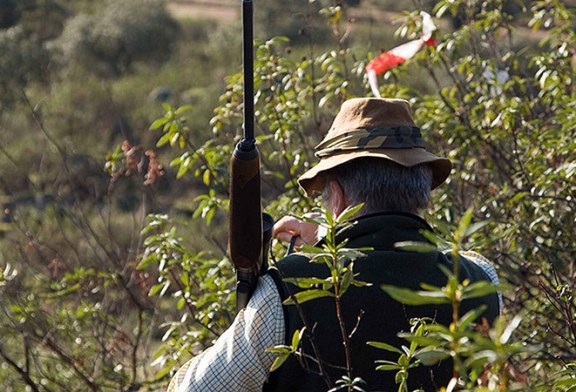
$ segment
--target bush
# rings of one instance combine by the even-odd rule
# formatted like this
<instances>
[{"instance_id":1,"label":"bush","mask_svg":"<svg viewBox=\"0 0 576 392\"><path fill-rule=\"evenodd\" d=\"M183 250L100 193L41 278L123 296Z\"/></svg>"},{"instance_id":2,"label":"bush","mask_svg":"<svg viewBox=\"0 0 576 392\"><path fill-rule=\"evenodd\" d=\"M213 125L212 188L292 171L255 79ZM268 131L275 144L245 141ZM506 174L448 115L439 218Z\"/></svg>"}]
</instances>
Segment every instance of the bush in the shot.
<instances>
[{"instance_id":1,"label":"bush","mask_svg":"<svg viewBox=\"0 0 576 392\"><path fill-rule=\"evenodd\" d=\"M329 36L329 29L319 12L321 6L316 2L312 2L305 0L278 0L271 2L263 2L255 4L254 9L255 29L257 37L284 36L290 38L294 42L306 43L311 42L317 43L325 41Z\"/></svg>"},{"instance_id":2,"label":"bush","mask_svg":"<svg viewBox=\"0 0 576 392\"><path fill-rule=\"evenodd\" d=\"M163 0L130 0L119 2L108 2L106 7L92 15L81 14L67 21L61 37L54 43L53 47L57 53L62 53L61 61L65 64L75 64L80 65L100 75L115 76L131 71L138 62L147 62L159 64L166 61L178 34L177 24L166 11Z\"/></svg>"},{"instance_id":3,"label":"bush","mask_svg":"<svg viewBox=\"0 0 576 392\"><path fill-rule=\"evenodd\" d=\"M424 49L412 63L420 73L429 79L423 92L407 78L415 71L403 66L384 75L386 82L380 89L383 96L409 98L416 108L415 115L433 149L451 158L455 168L449 183L434 194L434 206L429 212L429 219L454 226L470 207L476 220L487 220L489 224L471 236L472 243L497 264L503 281L510 285L505 291L507 309L504 318L518 313L529 315L531 321L501 321L491 333L510 346L474 370L474 382L481 381L480 372L488 372L484 380L493 388L545 389L556 382L574 385L573 381L557 378L569 371L563 364L572 361L576 338L572 319L576 305L574 298L574 242L572 226L576 218L573 201L576 190L573 153L576 118L573 114L576 91L572 56L576 49L572 15L560 2L539 2L530 4L529 12L516 21L526 21L531 29L546 26L546 38L538 49L531 45L518 51L511 17L499 1L486 0L479 9L464 1L441 1L436 4L435 14L438 18L463 12L470 19L456 31L439 33L437 47ZM346 98L367 93L363 75L364 61L355 59L351 50L343 47L308 58L292 58L282 39L272 39L258 44L256 66L256 108L260 147L265 176L266 205L279 216L286 212L297 214L309 210L310 205L297 188L294 178L313 162L311 148L318 142L339 105ZM175 162L184 173L191 172L203 178L209 189L201 198L195 216L211 217L209 213L227 208L225 167L220 164L231 151L219 138L233 139L241 121L241 75L233 75L212 121L218 139L206 141L194 159L184 159L191 154L185 150ZM406 16L401 36L409 40L419 35L418 11ZM190 132L181 132L177 116L173 126L163 130L172 134L175 145ZM181 355L166 347L166 366ZM478 339L481 345L499 343ZM179 268L175 263L173 276L179 276ZM325 9L326 14L337 15L333 9Z\"/></svg>"}]
</instances>

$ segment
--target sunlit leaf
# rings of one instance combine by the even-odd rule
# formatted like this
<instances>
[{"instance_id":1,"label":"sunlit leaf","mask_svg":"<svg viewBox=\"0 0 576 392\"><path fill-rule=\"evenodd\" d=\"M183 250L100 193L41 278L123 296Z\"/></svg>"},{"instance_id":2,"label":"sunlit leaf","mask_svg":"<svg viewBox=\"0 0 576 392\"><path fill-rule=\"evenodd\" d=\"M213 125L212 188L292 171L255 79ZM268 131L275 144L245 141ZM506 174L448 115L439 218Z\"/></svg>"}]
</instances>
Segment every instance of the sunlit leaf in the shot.
<instances>
[{"instance_id":1,"label":"sunlit leaf","mask_svg":"<svg viewBox=\"0 0 576 392\"><path fill-rule=\"evenodd\" d=\"M327 297L333 297L334 295L333 293L325 290L315 289L310 289L312 290L307 290L299 292L293 295L295 302L291 297L284 301L284 304L288 305L292 305L296 303L304 303L308 301L320 298Z\"/></svg>"},{"instance_id":2,"label":"sunlit leaf","mask_svg":"<svg viewBox=\"0 0 576 392\"><path fill-rule=\"evenodd\" d=\"M450 358L450 353L445 350L433 347L426 347L417 351L415 354L415 356L423 365L430 366L437 364L439 362Z\"/></svg>"},{"instance_id":3,"label":"sunlit leaf","mask_svg":"<svg viewBox=\"0 0 576 392\"><path fill-rule=\"evenodd\" d=\"M490 282L486 281L477 281L465 287L464 289L462 298L464 299L481 297L498 292L498 288Z\"/></svg>"},{"instance_id":4,"label":"sunlit leaf","mask_svg":"<svg viewBox=\"0 0 576 392\"><path fill-rule=\"evenodd\" d=\"M459 325L461 329L467 328L470 324L479 318L481 314L485 311L487 307L486 305L483 305L478 308L470 311L461 317L459 321Z\"/></svg>"},{"instance_id":5,"label":"sunlit leaf","mask_svg":"<svg viewBox=\"0 0 576 392\"><path fill-rule=\"evenodd\" d=\"M398 353L398 354L402 354L403 352L399 349L389 344L383 342L369 341L366 344L379 349Z\"/></svg>"},{"instance_id":6,"label":"sunlit leaf","mask_svg":"<svg viewBox=\"0 0 576 392\"><path fill-rule=\"evenodd\" d=\"M406 241L394 243L394 247L401 250L411 252L424 253L433 252L437 251L437 246L426 242Z\"/></svg>"},{"instance_id":7,"label":"sunlit leaf","mask_svg":"<svg viewBox=\"0 0 576 392\"><path fill-rule=\"evenodd\" d=\"M275 359L270 369L270 372L272 372L276 370L281 367L288 358L289 358L290 354L282 354L275 358Z\"/></svg>"},{"instance_id":8,"label":"sunlit leaf","mask_svg":"<svg viewBox=\"0 0 576 392\"><path fill-rule=\"evenodd\" d=\"M451 302L444 292L439 292L417 291L388 285L382 285L381 288L390 296L397 301L407 305L416 305L439 304L445 304Z\"/></svg>"}]
</instances>

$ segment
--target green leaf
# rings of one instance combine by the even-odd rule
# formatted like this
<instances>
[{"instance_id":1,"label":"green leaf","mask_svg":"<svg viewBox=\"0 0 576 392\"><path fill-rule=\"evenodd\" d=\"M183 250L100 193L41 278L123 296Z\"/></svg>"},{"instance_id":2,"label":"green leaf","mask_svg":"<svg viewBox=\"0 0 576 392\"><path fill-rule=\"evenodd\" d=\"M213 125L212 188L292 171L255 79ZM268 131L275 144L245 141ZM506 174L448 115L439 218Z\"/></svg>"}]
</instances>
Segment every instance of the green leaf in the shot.
<instances>
[{"instance_id":1,"label":"green leaf","mask_svg":"<svg viewBox=\"0 0 576 392\"><path fill-rule=\"evenodd\" d=\"M427 242L407 241L400 242L394 243L394 247L401 250L410 252L425 253L434 252L438 250L437 246L433 244Z\"/></svg>"},{"instance_id":2,"label":"green leaf","mask_svg":"<svg viewBox=\"0 0 576 392\"><path fill-rule=\"evenodd\" d=\"M301 304L311 300L326 297L334 297L333 293L325 290L315 289L299 292L294 295L293 296L297 303ZM283 302L286 305L292 305L296 302L291 298L289 298Z\"/></svg>"},{"instance_id":3,"label":"green leaf","mask_svg":"<svg viewBox=\"0 0 576 392\"><path fill-rule=\"evenodd\" d=\"M446 304L451 302L444 292L439 292L418 291L387 285L382 285L381 288L390 296L397 301L407 305L416 305L439 304Z\"/></svg>"},{"instance_id":4,"label":"green leaf","mask_svg":"<svg viewBox=\"0 0 576 392\"><path fill-rule=\"evenodd\" d=\"M309 254L326 254L328 255L324 249L305 244L300 248L300 252L302 253Z\"/></svg>"},{"instance_id":5,"label":"green leaf","mask_svg":"<svg viewBox=\"0 0 576 392\"><path fill-rule=\"evenodd\" d=\"M374 341L368 341L366 344L376 348L400 354L404 353L399 349L398 348L386 343Z\"/></svg>"},{"instance_id":6,"label":"green leaf","mask_svg":"<svg viewBox=\"0 0 576 392\"><path fill-rule=\"evenodd\" d=\"M266 349L266 352L272 353L279 354L274 361L270 367L270 371L272 372L280 367L288 358L293 353L295 349L292 347L284 345L279 345L281 346L277 346L271 347ZM293 334L292 342L294 345L294 339L298 339L297 340L295 347L298 348L298 343L300 339L300 334L298 330Z\"/></svg>"},{"instance_id":7,"label":"green leaf","mask_svg":"<svg viewBox=\"0 0 576 392\"><path fill-rule=\"evenodd\" d=\"M154 257L144 257L138 264L136 267L137 270L141 270L144 269L156 261L156 258Z\"/></svg>"},{"instance_id":8,"label":"green leaf","mask_svg":"<svg viewBox=\"0 0 576 392\"><path fill-rule=\"evenodd\" d=\"M487 306L488 305L483 305L475 309L468 312L460 318L459 322L459 326L461 330L467 327L479 317L486 310Z\"/></svg>"},{"instance_id":9,"label":"green leaf","mask_svg":"<svg viewBox=\"0 0 576 392\"><path fill-rule=\"evenodd\" d=\"M442 287L436 286L426 283L421 283L420 286L423 290L430 291L441 291L442 289Z\"/></svg>"},{"instance_id":10,"label":"green leaf","mask_svg":"<svg viewBox=\"0 0 576 392\"><path fill-rule=\"evenodd\" d=\"M367 255L358 249L345 248L341 248L337 250L338 256L338 260L341 260L342 262L347 261L353 261L359 258L366 256Z\"/></svg>"},{"instance_id":11,"label":"green leaf","mask_svg":"<svg viewBox=\"0 0 576 392\"><path fill-rule=\"evenodd\" d=\"M169 133L165 133L158 141L156 144L156 147L161 147L170 142L171 136Z\"/></svg>"},{"instance_id":12,"label":"green leaf","mask_svg":"<svg viewBox=\"0 0 576 392\"><path fill-rule=\"evenodd\" d=\"M176 177L178 179L182 178L187 172L189 169L189 165L185 164L180 164L178 170Z\"/></svg>"},{"instance_id":13,"label":"green leaf","mask_svg":"<svg viewBox=\"0 0 576 392\"><path fill-rule=\"evenodd\" d=\"M407 340L410 342L414 342L415 343L419 346L437 346L440 344L440 340L426 336L415 336L409 333L399 333L398 336Z\"/></svg>"},{"instance_id":14,"label":"green leaf","mask_svg":"<svg viewBox=\"0 0 576 392\"><path fill-rule=\"evenodd\" d=\"M296 330L293 335L292 339L291 346L292 351L296 351L298 348L301 340L306 328L305 327L300 330Z\"/></svg>"},{"instance_id":15,"label":"green leaf","mask_svg":"<svg viewBox=\"0 0 576 392\"><path fill-rule=\"evenodd\" d=\"M448 241L433 232L428 230L423 230L422 234L425 238L433 244L435 244L438 249L442 251L445 250L450 249L452 248L452 244Z\"/></svg>"},{"instance_id":16,"label":"green leaf","mask_svg":"<svg viewBox=\"0 0 576 392\"><path fill-rule=\"evenodd\" d=\"M368 287L372 286L372 283L358 280L354 279L351 283L356 287Z\"/></svg>"},{"instance_id":17,"label":"green leaf","mask_svg":"<svg viewBox=\"0 0 576 392\"><path fill-rule=\"evenodd\" d=\"M275 359L270 369L270 372L272 372L276 370L281 367L284 362L289 358L290 354L282 354L275 358Z\"/></svg>"},{"instance_id":18,"label":"green leaf","mask_svg":"<svg viewBox=\"0 0 576 392\"><path fill-rule=\"evenodd\" d=\"M361 204L347 207L337 218L336 222L338 223L342 223L348 221L360 211L364 205L362 202Z\"/></svg>"},{"instance_id":19,"label":"green leaf","mask_svg":"<svg viewBox=\"0 0 576 392\"><path fill-rule=\"evenodd\" d=\"M163 368L158 372L157 372L155 376L158 381L167 375L168 375L172 368L171 366L167 366Z\"/></svg>"},{"instance_id":20,"label":"green leaf","mask_svg":"<svg viewBox=\"0 0 576 392\"><path fill-rule=\"evenodd\" d=\"M400 370L401 368L399 365L395 364L387 364L383 365L380 365L376 367L376 370L381 371L385 371Z\"/></svg>"},{"instance_id":21,"label":"green leaf","mask_svg":"<svg viewBox=\"0 0 576 392\"><path fill-rule=\"evenodd\" d=\"M449 352L444 351L444 350L433 347L425 347L415 353L415 357L423 364L427 366L431 366L436 364L441 361L449 358L450 356Z\"/></svg>"},{"instance_id":22,"label":"green leaf","mask_svg":"<svg viewBox=\"0 0 576 392\"><path fill-rule=\"evenodd\" d=\"M311 278L306 277L302 278L284 278L283 280L284 282L293 284L301 288L309 289L316 285L322 285L327 283L327 280L325 279L313 277Z\"/></svg>"},{"instance_id":23,"label":"green leaf","mask_svg":"<svg viewBox=\"0 0 576 392\"><path fill-rule=\"evenodd\" d=\"M498 288L490 282L486 281L477 281L464 288L463 294L462 298L465 299L482 297L490 294L498 292Z\"/></svg>"},{"instance_id":24,"label":"green leaf","mask_svg":"<svg viewBox=\"0 0 576 392\"><path fill-rule=\"evenodd\" d=\"M181 281L184 285L185 287L189 287L190 285L190 277L188 273L186 272L182 272L180 276Z\"/></svg>"},{"instance_id":25,"label":"green leaf","mask_svg":"<svg viewBox=\"0 0 576 392\"><path fill-rule=\"evenodd\" d=\"M353 271L349 269L346 269L343 273L340 286L340 297L342 297L348 289L353 280Z\"/></svg>"},{"instance_id":26,"label":"green leaf","mask_svg":"<svg viewBox=\"0 0 576 392\"><path fill-rule=\"evenodd\" d=\"M466 228L464 235L466 236L470 236L471 235L485 226L490 222L488 221L481 221L483 222L479 222L472 224Z\"/></svg>"},{"instance_id":27,"label":"green leaf","mask_svg":"<svg viewBox=\"0 0 576 392\"><path fill-rule=\"evenodd\" d=\"M279 346L269 347L271 348L266 348L265 351L271 353L283 354L288 353L292 353L292 349L290 346L284 345L277 345Z\"/></svg>"},{"instance_id":28,"label":"green leaf","mask_svg":"<svg viewBox=\"0 0 576 392\"><path fill-rule=\"evenodd\" d=\"M189 104L188 105L184 105L179 107L174 113L176 114L174 115L180 115L187 111L189 111L193 109L193 106Z\"/></svg>"},{"instance_id":29,"label":"green leaf","mask_svg":"<svg viewBox=\"0 0 576 392\"><path fill-rule=\"evenodd\" d=\"M211 174L209 169L206 169L203 174L202 178L203 180L203 184L207 186L211 185L210 184L210 182Z\"/></svg>"},{"instance_id":30,"label":"green leaf","mask_svg":"<svg viewBox=\"0 0 576 392\"><path fill-rule=\"evenodd\" d=\"M557 388L565 387L569 387L572 388L567 390L573 390L573 388L576 388L576 379L572 377L568 378L564 378L559 380L554 383L554 387Z\"/></svg>"},{"instance_id":31,"label":"green leaf","mask_svg":"<svg viewBox=\"0 0 576 392\"><path fill-rule=\"evenodd\" d=\"M519 326L521 321L522 321L522 317L518 315L516 315L513 319L507 326L502 334L499 339L500 343L505 344L507 343L511 336L514 330Z\"/></svg>"},{"instance_id":32,"label":"green leaf","mask_svg":"<svg viewBox=\"0 0 576 392\"><path fill-rule=\"evenodd\" d=\"M152 130L156 130L163 126L168 120L167 118L163 117L158 119L157 119L150 125L149 129Z\"/></svg>"},{"instance_id":33,"label":"green leaf","mask_svg":"<svg viewBox=\"0 0 576 392\"><path fill-rule=\"evenodd\" d=\"M453 271L448 268L447 266L440 264L439 263L438 268L449 278L454 277Z\"/></svg>"},{"instance_id":34,"label":"green leaf","mask_svg":"<svg viewBox=\"0 0 576 392\"><path fill-rule=\"evenodd\" d=\"M150 289L148 294L149 296L153 296L157 294L162 289L164 285L162 284L154 284Z\"/></svg>"},{"instance_id":35,"label":"green leaf","mask_svg":"<svg viewBox=\"0 0 576 392\"><path fill-rule=\"evenodd\" d=\"M495 351L491 350L482 350L474 353L469 357L465 363L465 365L469 367L484 366L488 363L493 363L497 361L499 355Z\"/></svg>"},{"instance_id":36,"label":"green leaf","mask_svg":"<svg viewBox=\"0 0 576 392\"><path fill-rule=\"evenodd\" d=\"M466 211L464 215L460 221L458 227L456 231L456 238L457 240L461 240L465 237L466 233L467 230L470 225L473 215L474 211L475 210L471 208Z\"/></svg>"}]
</instances>

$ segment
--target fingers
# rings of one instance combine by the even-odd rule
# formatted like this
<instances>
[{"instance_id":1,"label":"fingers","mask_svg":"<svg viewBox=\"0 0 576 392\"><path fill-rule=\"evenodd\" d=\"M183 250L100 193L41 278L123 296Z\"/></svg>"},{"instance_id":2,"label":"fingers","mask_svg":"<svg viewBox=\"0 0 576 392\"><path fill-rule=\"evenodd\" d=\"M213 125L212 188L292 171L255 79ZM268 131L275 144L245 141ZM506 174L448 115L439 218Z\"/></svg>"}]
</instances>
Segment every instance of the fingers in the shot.
<instances>
[{"instance_id":1,"label":"fingers","mask_svg":"<svg viewBox=\"0 0 576 392\"><path fill-rule=\"evenodd\" d=\"M302 222L295 218L290 216L283 217L274 224L273 231L273 236L279 240L288 242L292 236L296 235L300 235L299 231L301 230L299 226Z\"/></svg>"},{"instance_id":2,"label":"fingers","mask_svg":"<svg viewBox=\"0 0 576 392\"><path fill-rule=\"evenodd\" d=\"M296 218L289 216L285 216L278 221L274 226L272 235L280 241L289 242L293 236L300 236L296 241L295 246L298 247L304 244L314 244L317 239L317 234L318 226L312 223L304 222Z\"/></svg>"},{"instance_id":3,"label":"fingers","mask_svg":"<svg viewBox=\"0 0 576 392\"><path fill-rule=\"evenodd\" d=\"M292 237L296 236L300 239L296 241L298 242L302 242L302 241L301 237L295 234L291 234L290 232L287 232L283 231L285 232L280 232L274 235L274 237L283 242L290 242L292 238ZM297 243L296 246L302 245Z\"/></svg>"}]
</instances>

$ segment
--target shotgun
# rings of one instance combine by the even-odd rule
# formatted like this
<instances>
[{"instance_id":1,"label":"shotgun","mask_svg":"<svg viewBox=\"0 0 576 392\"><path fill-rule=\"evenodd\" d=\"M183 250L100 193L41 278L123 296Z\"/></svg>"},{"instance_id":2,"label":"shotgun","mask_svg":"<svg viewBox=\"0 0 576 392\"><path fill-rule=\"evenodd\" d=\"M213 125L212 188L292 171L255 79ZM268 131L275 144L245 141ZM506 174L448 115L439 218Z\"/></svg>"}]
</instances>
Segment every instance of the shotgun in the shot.
<instances>
[{"instance_id":1,"label":"shotgun","mask_svg":"<svg viewBox=\"0 0 576 392\"><path fill-rule=\"evenodd\" d=\"M236 308L237 312L246 306L255 288L258 276L266 269L266 256L273 223L272 217L261 213L260 171L260 161L254 133L254 108L253 31L253 2L249 0L242 0L243 51L243 77L244 89L243 104L244 116L243 136L240 142L235 146L230 165L230 200L229 223L229 237L228 246L230 257L235 268L237 276L236 293Z\"/></svg>"}]
</instances>

